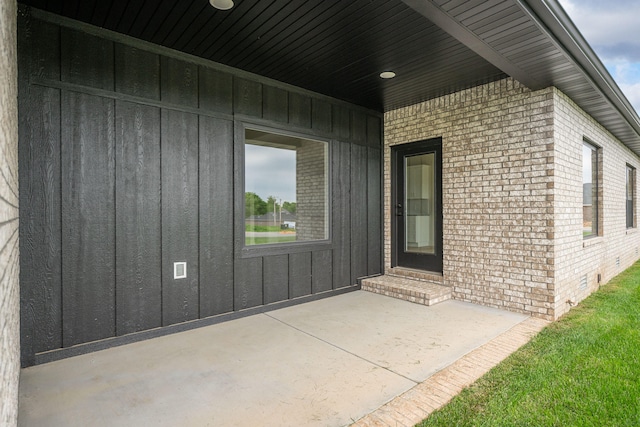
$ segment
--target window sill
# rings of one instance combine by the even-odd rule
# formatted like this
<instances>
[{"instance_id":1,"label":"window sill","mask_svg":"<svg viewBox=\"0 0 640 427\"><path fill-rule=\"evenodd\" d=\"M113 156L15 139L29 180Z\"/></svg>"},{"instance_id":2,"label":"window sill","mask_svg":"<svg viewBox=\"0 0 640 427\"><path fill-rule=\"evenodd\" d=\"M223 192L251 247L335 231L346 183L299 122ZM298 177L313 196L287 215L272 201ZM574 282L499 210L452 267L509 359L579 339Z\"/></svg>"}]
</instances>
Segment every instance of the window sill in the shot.
<instances>
[{"instance_id":1,"label":"window sill","mask_svg":"<svg viewBox=\"0 0 640 427\"><path fill-rule=\"evenodd\" d=\"M240 250L240 258L250 258L266 256L290 254L294 253L309 252L334 249L333 244L331 240L319 240L317 241L304 241L276 244L271 244L244 246Z\"/></svg>"},{"instance_id":2,"label":"window sill","mask_svg":"<svg viewBox=\"0 0 640 427\"><path fill-rule=\"evenodd\" d=\"M590 237L583 240L583 248L586 248L600 244L604 242L604 238L601 236L596 236L594 237Z\"/></svg>"},{"instance_id":3,"label":"window sill","mask_svg":"<svg viewBox=\"0 0 640 427\"><path fill-rule=\"evenodd\" d=\"M638 231L638 229L634 227L635 228L628 228L626 231L626 235L636 234Z\"/></svg>"}]
</instances>

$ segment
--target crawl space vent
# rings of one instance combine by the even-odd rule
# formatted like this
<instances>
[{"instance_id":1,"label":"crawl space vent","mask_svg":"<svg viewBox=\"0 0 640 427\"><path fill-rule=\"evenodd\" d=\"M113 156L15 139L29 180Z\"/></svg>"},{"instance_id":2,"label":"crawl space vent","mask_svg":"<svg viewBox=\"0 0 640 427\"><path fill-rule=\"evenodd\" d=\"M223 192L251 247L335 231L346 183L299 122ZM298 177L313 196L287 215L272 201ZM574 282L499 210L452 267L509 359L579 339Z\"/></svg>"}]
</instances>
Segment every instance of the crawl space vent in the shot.
<instances>
[{"instance_id":1,"label":"crawl space vent","mask_svg":"<svg viewBox=\"0 0 640 427\"><path fill-rule=\"evenodd\" d=\"M579 288L583 290L587 288L587 275L583 275L580 282Z\"/></svg>"}]
</instances>

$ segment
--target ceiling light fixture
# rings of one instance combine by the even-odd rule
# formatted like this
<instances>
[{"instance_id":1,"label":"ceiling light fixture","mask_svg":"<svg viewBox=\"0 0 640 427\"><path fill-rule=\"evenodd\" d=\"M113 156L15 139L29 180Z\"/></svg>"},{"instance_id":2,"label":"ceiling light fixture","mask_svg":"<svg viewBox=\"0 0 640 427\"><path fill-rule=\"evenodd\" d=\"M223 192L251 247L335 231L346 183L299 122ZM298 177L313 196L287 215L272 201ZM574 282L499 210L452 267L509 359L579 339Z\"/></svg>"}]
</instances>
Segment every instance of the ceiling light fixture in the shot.
<instances>
[{"instance_id":1,"label":"ceiling light fixture","mask_svg":"<svg viewBox=\"0 0 640 427\"><path fill-rule=\"evenodd\" d=\"M383 79L391 79L395 77L396 75L396 73L391 71L380 72L380 77Z\"/></svg>"},{"instance_id":2,"label":"ceiling light fixture","mask_svg":"<svg viewBox=\"0 0 640 427\"><path fill-rule=\"evenodd\" d=\"M234 5L234 4L233 0L209 0L210 4L215 8L221 10L227 10L231 9Z\"/></svg>"}]
</instances>

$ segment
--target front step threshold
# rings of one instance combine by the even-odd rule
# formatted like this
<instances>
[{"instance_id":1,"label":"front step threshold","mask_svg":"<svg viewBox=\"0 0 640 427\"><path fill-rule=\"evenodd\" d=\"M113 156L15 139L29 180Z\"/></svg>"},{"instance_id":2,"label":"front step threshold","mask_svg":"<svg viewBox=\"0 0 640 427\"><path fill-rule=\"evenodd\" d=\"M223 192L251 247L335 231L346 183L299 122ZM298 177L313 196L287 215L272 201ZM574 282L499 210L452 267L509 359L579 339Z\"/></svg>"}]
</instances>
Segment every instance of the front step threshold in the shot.
<instances>
[{"instance_id":1,"label":"front step threshold","mask_svg":"<svg viewBox=\"0 0 640 427\"><path fill-rule=\"evenodd\" d=\"M363 279L360 284L362 290L387 296L423 305L429 306L451 299L451 288L446 286L419 280L403 277L385 275Z\"/></svg>"}]
</instances>

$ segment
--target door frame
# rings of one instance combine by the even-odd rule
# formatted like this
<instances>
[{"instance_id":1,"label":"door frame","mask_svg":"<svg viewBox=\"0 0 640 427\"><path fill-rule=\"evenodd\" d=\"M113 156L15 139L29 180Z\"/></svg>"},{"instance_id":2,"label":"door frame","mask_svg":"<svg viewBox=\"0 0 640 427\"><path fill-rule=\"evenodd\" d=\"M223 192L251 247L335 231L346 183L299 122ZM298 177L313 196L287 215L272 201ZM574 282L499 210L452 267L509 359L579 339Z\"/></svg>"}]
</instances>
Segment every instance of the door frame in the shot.
<instances>
[{"instance_id":1,"label":"door frame","mask_svg":"<svg viewBox=\"0 0 640 427\"><path fill-rule=\"evenodd\" d=\"M389 213L391 224L391 267L403 267L433 272L442 273L443 245L443 215L442 192L442 137L391 146L391 204ZM435 255L408 253L404 251L404 227L405 216L403 207L400 215L398 205L400 199L404 203L404 183L405 179L404 162L405 157L430 153L436 153L435 184L436 196L434 202L435 228Z\"/></svg>"}]
</instances>

